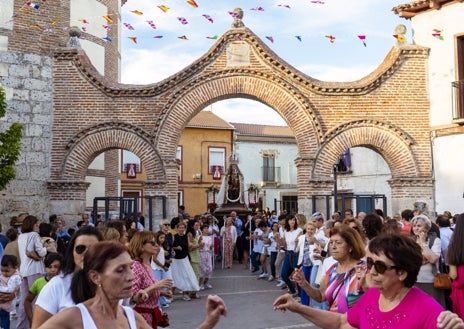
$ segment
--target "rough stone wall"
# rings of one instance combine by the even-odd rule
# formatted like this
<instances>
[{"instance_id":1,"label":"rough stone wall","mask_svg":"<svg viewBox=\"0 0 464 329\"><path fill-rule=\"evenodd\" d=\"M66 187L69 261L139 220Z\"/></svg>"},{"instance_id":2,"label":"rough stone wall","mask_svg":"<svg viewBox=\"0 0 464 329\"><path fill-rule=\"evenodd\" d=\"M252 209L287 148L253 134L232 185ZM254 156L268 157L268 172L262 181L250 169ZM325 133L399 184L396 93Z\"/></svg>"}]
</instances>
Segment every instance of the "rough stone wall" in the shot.
<instances>
[{"instance_id":1,"label":"rough stone wall","mask_svg":"<svg viewBox=\"0 0 464 329\"><path fill-rule=\"evenodd\" d=\"M28 212L42 218L48 219L48 192L46 184L50 174L52 135L51 130L53 110L53 87L52 66L53 62L51 57L28 53L6 52L0 52L0 85L6 90L7 98L7 115L5 120L1 122L2 131L15 122L21 123L24 127L23 134L21 156L16 165L16 179L0 194L0 214L2 223L8 228L9 218L22 212Z\"/></svg>"}]
</instances>

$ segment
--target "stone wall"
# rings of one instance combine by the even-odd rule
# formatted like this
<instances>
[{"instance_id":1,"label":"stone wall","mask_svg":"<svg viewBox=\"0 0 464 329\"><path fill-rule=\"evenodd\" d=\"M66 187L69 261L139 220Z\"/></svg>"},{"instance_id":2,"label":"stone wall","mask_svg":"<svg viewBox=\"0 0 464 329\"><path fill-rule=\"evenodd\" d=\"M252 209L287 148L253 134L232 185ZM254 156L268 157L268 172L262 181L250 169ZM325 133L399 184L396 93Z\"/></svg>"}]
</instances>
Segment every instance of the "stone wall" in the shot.
<instances>
[{"instance_id":1,"label":"stone wall","mask_svg":"<svg viewBox=\"0 0 464 329\"><path fill-rule=\"evenodd\" d=\"M52 57L27 53L7 52L0 52L0 85L5 89L7 97L7 115L0 123L2 132L14 122L19 122L24 126L21 155L16 165L16 178L0 195L0 219L4 227L8 227L10 217L22 212L27 212L36 216L40 219L44 218L48 219L49 214L48 201L48 193L46 183L50 174L52 138L51 132L53 107Z\"/></svg>"}]
</instances>

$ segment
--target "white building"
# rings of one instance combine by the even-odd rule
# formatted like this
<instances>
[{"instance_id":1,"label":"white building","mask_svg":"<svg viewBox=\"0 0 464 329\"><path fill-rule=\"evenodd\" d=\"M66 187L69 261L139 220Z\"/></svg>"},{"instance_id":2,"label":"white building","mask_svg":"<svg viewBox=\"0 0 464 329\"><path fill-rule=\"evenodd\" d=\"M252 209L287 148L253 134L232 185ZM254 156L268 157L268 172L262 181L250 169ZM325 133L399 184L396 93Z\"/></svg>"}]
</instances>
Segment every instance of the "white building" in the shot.
<instances>
[{"instance_id":1,"label":"white building","mask_svg":"<svg viewBox=\"0 0 464 329\"><path fill-rule=\"evenodd\" d=\"M430 137L432 142L433 160L435 180L435 208L437 213L443 213L446 209L454 213L463 213L464 183L464 126L464 27L462 22L464 15L464 2L460 1L440 0L429 1L423 0L400 5L392 9L400 16L410 19L413 32L413 42L419 45L429 47L430 51L428 74L428 80L430 103Z\"/></svg>"}]
</instances>

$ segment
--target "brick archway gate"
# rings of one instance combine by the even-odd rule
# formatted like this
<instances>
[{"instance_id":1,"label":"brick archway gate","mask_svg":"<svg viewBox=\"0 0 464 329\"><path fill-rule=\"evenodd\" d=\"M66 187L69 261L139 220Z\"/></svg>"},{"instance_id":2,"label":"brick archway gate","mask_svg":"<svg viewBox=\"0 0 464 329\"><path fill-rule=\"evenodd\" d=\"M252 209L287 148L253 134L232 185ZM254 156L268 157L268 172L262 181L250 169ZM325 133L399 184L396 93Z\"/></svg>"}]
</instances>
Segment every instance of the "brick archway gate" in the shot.
<instances>
[{"instance_id":1,"label":"brick archway gate","mask_svg":"<svg viewBox=\"0 0 464 329\"><path fill-rule=\"evenodd\" d=\"M368 76L355 82L347 83L318 81L301 73L279 58L249 28L233 28L226 32L206 54L179 73L159 83L145 86L120 85L98 75L81 50L65 48L55 50L54 77L55 95L51 178L48 184L52 212L57 206L71 214L77 213L84 208L86 184L84 180L86 169L96 155L111 148L124 148L139 156L148 169L148 177L145 187L147 193L166 196L168 201L168 217L177 214L177 180L175 156L179 138L186 124L206 106L219 100L237 97L249 98L270 106L284 118L295 134L299 152L296 162L298 173L298 195L300 210L311 212L310 195L330 193L333 185L330 173L336 158L347 148L354 146L365 146L381 154L390 167L392 178L390 182L394 208L410 207L418 199L432 200L433 188L428 116L429 112L426 84L426 70L428 49L416 46L393 47L380 67Z\"/></svg>"}]
</instances>

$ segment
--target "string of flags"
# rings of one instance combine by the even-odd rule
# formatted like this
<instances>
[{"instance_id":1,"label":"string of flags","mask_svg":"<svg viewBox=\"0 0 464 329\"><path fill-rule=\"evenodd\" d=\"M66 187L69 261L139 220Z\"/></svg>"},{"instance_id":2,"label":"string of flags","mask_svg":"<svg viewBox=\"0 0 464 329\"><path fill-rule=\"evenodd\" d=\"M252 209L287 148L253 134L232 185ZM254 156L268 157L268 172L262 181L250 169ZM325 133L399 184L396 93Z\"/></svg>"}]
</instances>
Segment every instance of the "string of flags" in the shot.
<instances>
[{"instance_id":1,"label":"string of flags","mask_svg":"<svg viewBox=\"0 0 464 329\"><path fill-rule=\"evenodd\" d=\"M78 19L82 31L86 32L90 26L93 26L93 34L97 27L106 32L112 29L113 25L118 24L117 18L119 13L107 14L108 15L89 17L83 17ZM43 3L36 3L28 0L24 4L12 18L11 21L15 20L19 13L26 15L32 14L40 9L42 5L46 5L46 0L39 0ZM54 27L59 23L60 19L54 19L47 23L43 24L36 22L29 24L30 28L37 29L47 32L52 32ZM444 40L441 29L433 29L432 36L440 40ZM159 28L154 19L148 19L144 21L155 31ZM137 17L145 17L144 12L134 8L128 11ZM120 22L128 31L136 31L134 25L129 22ZM183 25L189 25L189 18L181 16L176 16L176 19ZM195 0L187 0L184 2L191 7L196 9L201 8ZM202 13L201 16L213 25L215 20L212 16L206 13ZM323 35L330 43L334 44L337 38L332 34L327 34ZM405 36L401 34L396 34L392 36L402 43L407 41ZM274 35L266 35L265 38L271 43L277 42L278 38ZM167 13L171 7L161 4L156 6L163 12ZM366 35L357 35L357 37L362 43L364 47L367 47L366 39ZM240 12L232 11L225 12L235 19L240 17ZM264 12L266 8L258 6L248 9L255 12ZM213 40L218 40L218 34L206 35L205 38ZM281 3L276 6L285 9L291 9L290 5L286 3ZM140 36L128 36L127 38L136 44ZM325 5L324 1L314 0L309 3L316 5ZM114 40L110 37L105 35L101 38L109 43ZM189 40L188 36L184 34L176 37L182 40ZM303 42L303 35L293 35L299 42ZM163 35L160 34L149 37L155 39L162 39ZM97 23L102 17L105 24ZM148 37L140 37L145 39ZM239 36L237 40L241 39ZM100 24L97 26L94 24Z\"/></svg>"}]
</instances>

